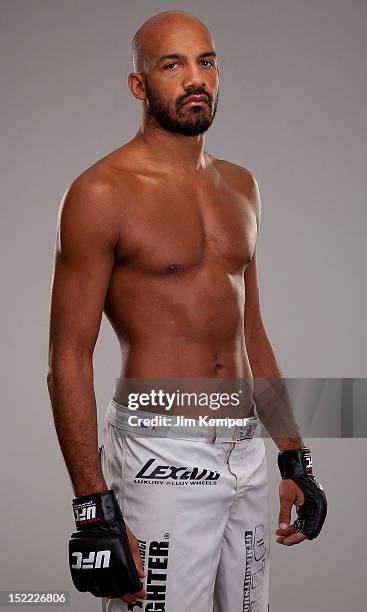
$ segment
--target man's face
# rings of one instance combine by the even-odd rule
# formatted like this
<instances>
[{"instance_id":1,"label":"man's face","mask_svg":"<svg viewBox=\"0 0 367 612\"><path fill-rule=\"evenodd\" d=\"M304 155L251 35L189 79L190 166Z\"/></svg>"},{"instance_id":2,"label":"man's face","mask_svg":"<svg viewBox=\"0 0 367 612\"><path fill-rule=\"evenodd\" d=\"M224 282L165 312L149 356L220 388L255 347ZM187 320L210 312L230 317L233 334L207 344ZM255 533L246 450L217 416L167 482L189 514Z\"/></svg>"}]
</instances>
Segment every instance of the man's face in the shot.
<instances>
[{"instance_id":1,"label":"man's face","mask_svg":"<svg viewBox=\"0 0 367 612\"><path fill-rule=\"evenodd\" d=\"M205 132L210 126L213 121L216 111L218 102L219 82L217 61L211 36L203 29L186 27L171 31L164 41L157 45L155 54L151 59L150 69L145 75L146 103L146 113L148 120L167 131L190 136L198 135ZM204 100L187 101L192 96L203 96Z\"/></svg>"}]
</instances>

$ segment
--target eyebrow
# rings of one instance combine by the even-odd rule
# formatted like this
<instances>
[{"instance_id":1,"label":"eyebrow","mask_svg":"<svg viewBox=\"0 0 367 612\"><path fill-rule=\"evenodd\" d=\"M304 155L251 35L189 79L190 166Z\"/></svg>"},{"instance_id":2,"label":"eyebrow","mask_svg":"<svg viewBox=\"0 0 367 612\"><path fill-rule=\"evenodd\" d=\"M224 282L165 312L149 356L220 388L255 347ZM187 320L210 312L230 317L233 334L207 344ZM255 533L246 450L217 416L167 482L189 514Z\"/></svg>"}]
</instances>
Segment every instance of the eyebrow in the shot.
<instances>
[{"instance_id":1,"label":"eyebrow","mask_svg":"<svg viewBox=\"0 0 367 612\"><path fill-rule=\"evenodd\" d=\"M167 59L185 59L185 56L181 54L177 53L170 53L172 54L168 54L161 56L158 60L158 62L160 62ZM217 54L212 50L211 51L207 51L202 53L197 57L199 58L212 57L216 58Z\"/></svg>"}]
</instances>

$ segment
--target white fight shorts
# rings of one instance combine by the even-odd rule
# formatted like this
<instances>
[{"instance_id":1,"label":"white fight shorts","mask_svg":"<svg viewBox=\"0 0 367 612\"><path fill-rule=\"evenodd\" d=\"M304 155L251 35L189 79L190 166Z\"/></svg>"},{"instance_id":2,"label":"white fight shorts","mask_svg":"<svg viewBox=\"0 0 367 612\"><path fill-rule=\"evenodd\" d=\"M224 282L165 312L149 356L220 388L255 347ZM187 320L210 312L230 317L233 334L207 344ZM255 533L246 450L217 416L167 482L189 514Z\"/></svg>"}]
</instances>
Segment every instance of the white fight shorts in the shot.
<instances>
[{"instance_id":1,"label":"white fight shorts","mask_svg":"<svg viewBox=\"0 0 367 612\"><path fill-rule=\"evenodd\" d=\"M134 611L157 612L268 612L269 552L269 512L267 470L264 441L259 435L259 421L255 411L247 421L245 427L216 425L175 426L176 417L171 417L173 423L169 426L149 424L154 413L128 409L112 399L106 411L100 455L102 468L107 485L115 491L126 523L139 542L139 548L146 576L142 581L148 597L130 605L118 599L102 598L102 612ZM149 420L139 426L135 424L139 418Z\"/></svg>"}]
</instances>

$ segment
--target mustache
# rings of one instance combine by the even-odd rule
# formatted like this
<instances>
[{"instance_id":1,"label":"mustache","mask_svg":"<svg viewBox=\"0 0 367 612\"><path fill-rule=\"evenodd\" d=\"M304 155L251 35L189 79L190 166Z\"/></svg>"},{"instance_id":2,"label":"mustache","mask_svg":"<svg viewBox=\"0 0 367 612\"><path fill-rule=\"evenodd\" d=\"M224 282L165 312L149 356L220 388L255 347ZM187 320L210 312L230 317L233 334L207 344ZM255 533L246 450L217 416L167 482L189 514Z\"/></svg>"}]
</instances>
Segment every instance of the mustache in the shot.
<instances>
[{"instance_id":1,"label":"mustache","mask_svg":"<svg viewBox=\"0 0 367 612\"><path fill-rule=\"evenodd\" d=\"M212 100L210 94L201 88L197 88L197 89L191 91L178 101L177 105L178 107L183 105L189 98L195 95L202 95L206 97L207 99L209 104L211 105Z\"/></svg>"}]
</instances>

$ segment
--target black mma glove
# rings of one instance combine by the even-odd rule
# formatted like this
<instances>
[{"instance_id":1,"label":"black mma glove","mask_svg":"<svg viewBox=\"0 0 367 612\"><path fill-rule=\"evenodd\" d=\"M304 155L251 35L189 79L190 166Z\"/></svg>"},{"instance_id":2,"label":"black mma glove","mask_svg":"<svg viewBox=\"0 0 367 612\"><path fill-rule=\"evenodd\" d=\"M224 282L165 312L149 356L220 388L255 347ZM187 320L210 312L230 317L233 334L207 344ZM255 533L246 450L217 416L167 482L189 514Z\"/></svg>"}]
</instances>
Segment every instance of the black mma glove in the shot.
<instances>
[{"instance_id":1,"label":"black mma glove","mask_svg":"<svg viewBox=\"0 0 367 612\"><path fill-rule=\"evenodd\" d=\"M126 593L132 593L140 591L143 587L139 577L131 551L124 520L113 489L89 495L78 497L73 500L73 507L77 531L72 534L69 543L69 561L72 579L75 586L78 590L84 592L88 591L97 597L108 596L114 598L120 598Z\"/></svg>"},{"instance_id":2,"label":"black mma glove","mask_svg":"<svg viewBox=\"0 0 367 612\"><path fill-rule=\"evenodd\" d=\"M291 479L297 484L304 494L305 498L304 504L297 511L298 517L291 526L296 528L296 531L302 532L309 540L315 539L319 534L326 518L327 510L327 500L322 486L316 479L312 472L312 463L311 452L309 448L302 448L298 449L281 451L278 454L278 464L282 479Z\"/></svg>"}]
</instances>

